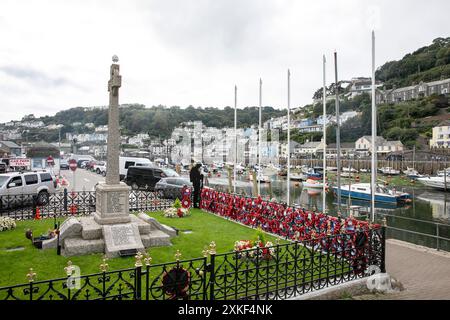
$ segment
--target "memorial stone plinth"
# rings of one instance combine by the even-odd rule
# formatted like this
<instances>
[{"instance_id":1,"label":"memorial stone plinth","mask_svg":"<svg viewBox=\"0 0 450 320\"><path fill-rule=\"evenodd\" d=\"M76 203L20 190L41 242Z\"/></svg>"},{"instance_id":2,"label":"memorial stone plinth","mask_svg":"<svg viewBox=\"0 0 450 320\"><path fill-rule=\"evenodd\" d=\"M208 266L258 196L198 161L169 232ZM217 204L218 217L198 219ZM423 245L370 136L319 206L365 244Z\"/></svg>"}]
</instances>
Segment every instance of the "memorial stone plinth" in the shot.
<instances>
[{"instance_id":1,"label":"memorial stone plinth","mask_svg":"<svg viewBox=\"0 0 450 320\"><path fill-rule=\"evenodd\" d=\"M129 214L129 201L130 187L119 180L119 172L120 139L119 120L119 89L121 85L121 75L117 56L114 56L110 71L110 79L108 83L109 99L108 122L107 159L107 171L105 183L101 183L96 186L96 212L92 217L72 218L65 221L62 226L59 239L63 255L68 256L103 252L108 257L116 257L120 255L130 255L151 246L162 246L171 245L170 237L176 235L176 231L169 227L162 225L156 221L148 218L146 214L141 214L137 217ZM59 244L56 238L43 242L43 249L53 248Z\"/></svg>"},{"instance_id":2,"label":"memorial stone plinth","mask_svg":"<svg viewBox=\"0 0 450 320\"><path fill-rule=\"evenodd\" d=\"M94 215L95 221L100 224L111 224L126 223L131 221L129 214L129 195L130 187L123 183L112 185L102 183L97 185L96 190L96 211Z\"/></svg>"}]
</instances>

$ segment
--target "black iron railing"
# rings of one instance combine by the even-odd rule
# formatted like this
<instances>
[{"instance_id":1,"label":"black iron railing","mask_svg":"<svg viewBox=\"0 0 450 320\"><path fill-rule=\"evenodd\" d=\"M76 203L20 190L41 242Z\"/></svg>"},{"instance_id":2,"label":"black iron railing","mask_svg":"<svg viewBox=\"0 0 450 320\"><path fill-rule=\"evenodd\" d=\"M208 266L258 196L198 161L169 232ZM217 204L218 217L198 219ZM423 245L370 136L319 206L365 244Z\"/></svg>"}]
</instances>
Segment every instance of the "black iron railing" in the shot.
<instances>
[{"instance_id":1,"label":"black iron railing","mask_svg":"<svg viewBox=\"0 0 450 320\"><path fill-rule=\"evenodd\" d=\"M96 208L96 195L95 191L82 191L72 192L66 189L52 194L46 193L42 195L32 194L8 195L0 196L0 216L7 216L18 220L33 219L37 217L45 218L74 215L89 215L95 212ZM164 199L160 193L154 192L131 190L129 197L129 207L130 211L160 211L172 206L173 201L169 199Z\"/></svg>"},{"instance_id":2,"label":"black iron railing","mask_svg":"<svg viewBox=\"0 0 450 320\"><path fill-rule=\"evenodd\" d=\"M151 257L138 255L134 268L112 271L107 271L107 265L105 261L100 265L102 272L81 276L72 274L69 269L65 268L68 276L63 278L40 281L36 281L36 272L31 271L28 275L29 283L4 287L0 287L0 300L173 300L177 299L194 300L219 300L240 299L271 300L292 298L314 291L356 279L370 276L374 269L385 273L385 227L369 230L368 238L356 245L347 241L349 234L330 236L325 239L281 244L219 254L215 253L215 245L211 244L209 249L203 252L203 257L189 260L179 260L180 254L176 255L177 261L159 264L151 264Z\"/></svg>"}]
</instances>

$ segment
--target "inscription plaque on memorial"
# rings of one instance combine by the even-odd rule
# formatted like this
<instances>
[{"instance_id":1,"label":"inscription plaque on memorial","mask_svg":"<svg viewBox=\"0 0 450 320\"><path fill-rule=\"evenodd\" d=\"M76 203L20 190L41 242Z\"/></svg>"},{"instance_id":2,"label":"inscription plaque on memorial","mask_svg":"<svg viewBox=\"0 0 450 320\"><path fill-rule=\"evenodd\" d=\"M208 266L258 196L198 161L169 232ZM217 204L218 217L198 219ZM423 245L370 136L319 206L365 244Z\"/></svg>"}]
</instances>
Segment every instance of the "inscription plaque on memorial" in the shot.
<instances>
[{"instance_id":1,"label":"inscription plaque on memorial","mask_svg":"<svg viewBox=\"0 0 450 320\"><path fill-rule=\"evenodd\" d=\"M135 249L139 251L144 249L140 235L139 230L137 225L133 223L127 223L125 224L107 225L103 226L103 234L105 241L105 253L110 257L118 256L120 251L126 250Z\"/></svg>"},{"instance_id":2,"label":"inscription plaque on memorial","mask_svg":"<svg viewBox=\"0 0 450 320\"><path fill-rule=\"evenodd\" d=\"M122 197L123 199L123 192L109 192L107 195L107 212L110 213L119 213L123 212Z\"/></svg>"},{"instance_id":3,"label":"inscription plaque on memorial","mask_svg":"<svg viewBox=\"0 0 450 320\"><path fill-rule=\"evenodd\" d=\"M136 243L133 230L131 226L132 225L125 225L123 226L113 226L111 227L113 242L114 246L133 245L137 244Z\"/></svg>"}]
</instances>

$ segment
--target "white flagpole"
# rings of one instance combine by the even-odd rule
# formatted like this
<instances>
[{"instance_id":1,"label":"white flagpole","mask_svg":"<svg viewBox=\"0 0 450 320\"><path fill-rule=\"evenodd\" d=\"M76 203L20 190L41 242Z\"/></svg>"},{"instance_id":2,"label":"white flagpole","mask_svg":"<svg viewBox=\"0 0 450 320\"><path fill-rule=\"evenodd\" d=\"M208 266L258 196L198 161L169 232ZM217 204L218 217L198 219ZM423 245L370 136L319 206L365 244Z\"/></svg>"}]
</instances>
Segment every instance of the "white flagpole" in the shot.
<instances>
[{"instance_id":1,"label":"white flagpole","mask_svg":"<svg viewBox=\"0 0 450 320\"><path fill-rule=\"evenodd\" d=\"M234 101L234 123L235 143L235 147L234 167L234 188L233 188L235 195L236 193L236 187L237 179L236 181L237 171L237 126L237 87L235 84Z\"/></svg>"},{"instance_id":2,"label":"white flagpole","mask_svg":"<svg viewBox=\"0 0 450 320\"><path fill-rule=\"evenodd\" d=\"M259 88L259 118L258 139L258 164L259 172L257 173L262 173L261 166L261 144L262 124L262 80L260 77ZM258 197L261 193L261 183L260 179L258 179L259 174L257 174L258 184Z\"/></svg>"},{"instance_id":3,"label":"white flagpole","mask_svg":"<svg viewBox=\"0 0 450 320\"><path fill-rule=\"evenodd\" d=\"M289 207L290 201L290 71L288 68L287 77L288 82L287 91L287 121L287 204Z\"/></svg>"},{"instance_id":4,"label":"white flagpole","mask_svg":"<svg viewBox=\"0 0 450 320\"><path fill-rule=\"evenodd\" d=\"M377 114L375 86L376 85L375 76L375 33L376 32L372 31L372 102L372 145L371 168L371 205L372 223L375 219L375 197L377 177L377 165L376 167L377 159L377 146L376 142L377 132Z\"/></svg>"},{"instance_id":5,"label":"white flagpole","mask_svg":"<svg viewBox=\"0 0 450 320\"><path fill-rule=\"evenodd\" d=\"M326 142L327 144L326 137L326 59L324 54L323 56L323 144L324 142L323 151L323 197L322 210L325 214L326 210L326 172L327 174L326 167Z\"/></svg>"},{"instance_id":6,"label":"white flagpole","mask_svg":"<svg viewBox=\"0 0 450 320\"><path fill-rule=\"evenodd\" d=\"M335 90L336 98L335 102L336 110L336 120L337 124L336 131L337 156L337 194L338 210L338 214L341 214L341 184L340 180L341 168L341 164L340 159L341 155L340 140L340 121L339 98L339 89L338 78L337 57L337 53L335 50L334 54L335 66Z\"/></svg>"}]
</instances>

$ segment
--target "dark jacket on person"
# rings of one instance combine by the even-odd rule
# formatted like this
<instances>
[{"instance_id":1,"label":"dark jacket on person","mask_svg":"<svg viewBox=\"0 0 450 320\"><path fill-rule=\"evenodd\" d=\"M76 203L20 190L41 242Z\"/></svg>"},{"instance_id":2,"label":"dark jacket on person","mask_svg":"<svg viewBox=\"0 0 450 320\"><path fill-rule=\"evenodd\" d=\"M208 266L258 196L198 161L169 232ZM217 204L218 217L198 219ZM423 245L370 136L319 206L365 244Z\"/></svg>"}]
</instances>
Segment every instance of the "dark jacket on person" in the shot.
<instances>
[{"instance_id":1,"label":"dark jacket on person","mask_svg":"<svg viewBox=\"0 0 450 320\"><path fill-rule=\"evenodd\" d=\"M200 169L201 165L198 164L191 169L190 174L190 180L195 188L199 188L203 179L203 175L200 173Z\"/></svg>"}]
</instances>

